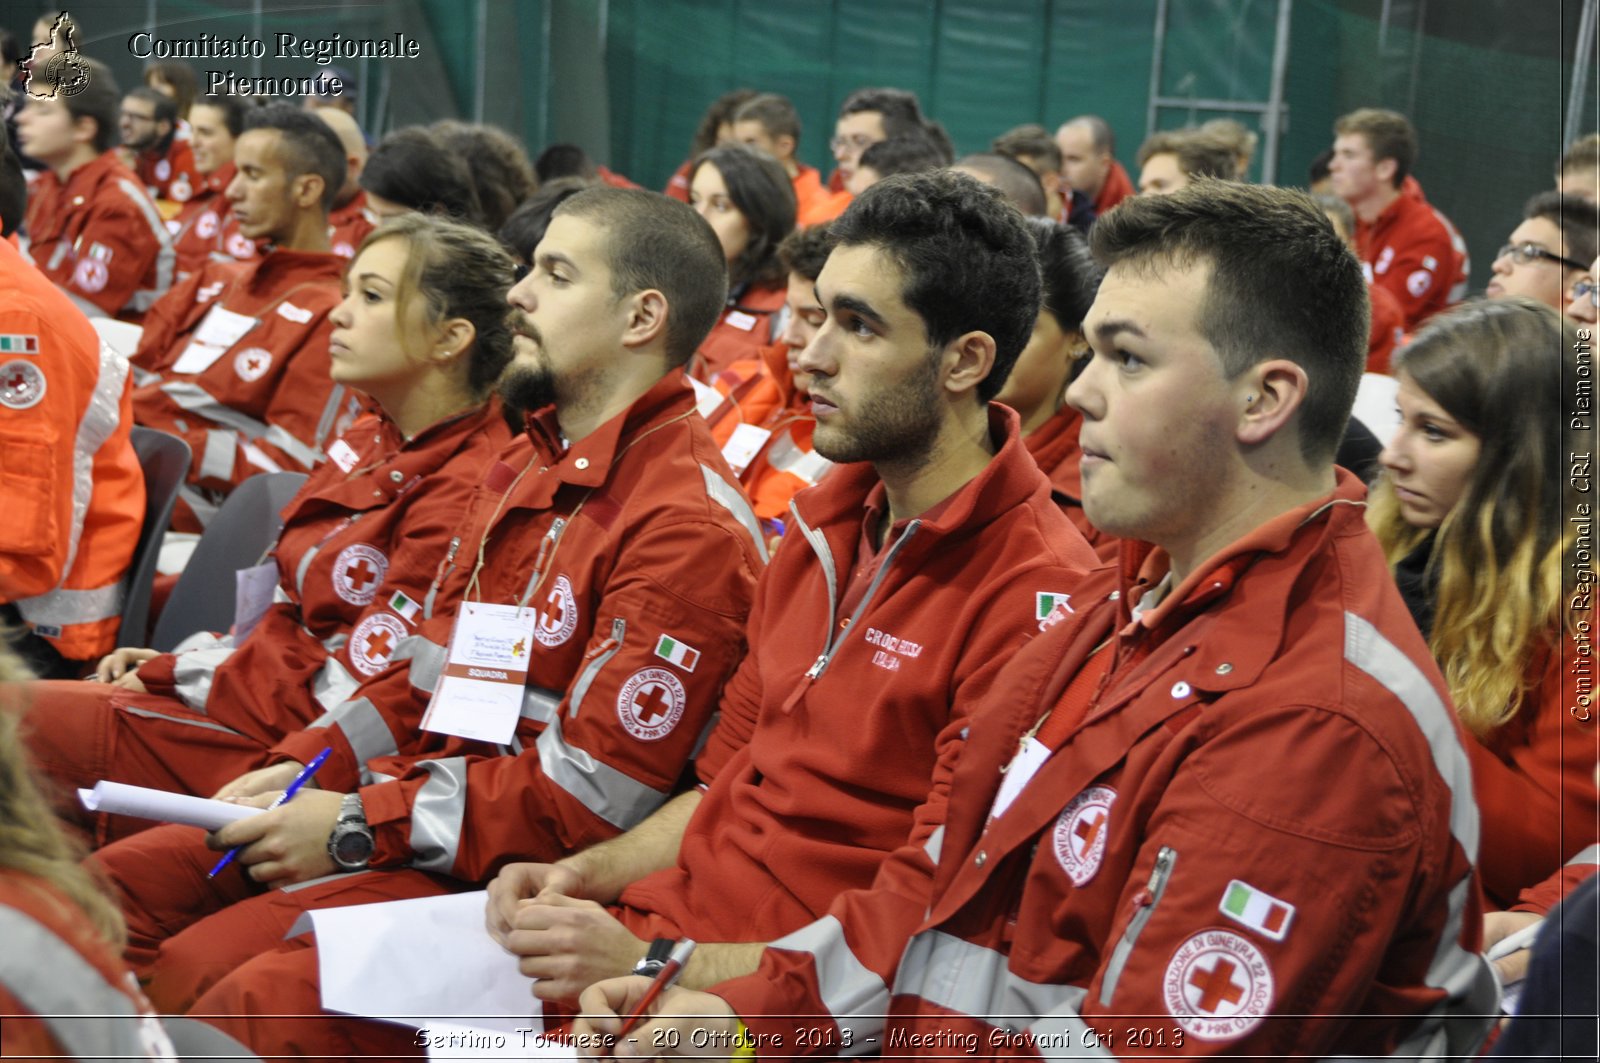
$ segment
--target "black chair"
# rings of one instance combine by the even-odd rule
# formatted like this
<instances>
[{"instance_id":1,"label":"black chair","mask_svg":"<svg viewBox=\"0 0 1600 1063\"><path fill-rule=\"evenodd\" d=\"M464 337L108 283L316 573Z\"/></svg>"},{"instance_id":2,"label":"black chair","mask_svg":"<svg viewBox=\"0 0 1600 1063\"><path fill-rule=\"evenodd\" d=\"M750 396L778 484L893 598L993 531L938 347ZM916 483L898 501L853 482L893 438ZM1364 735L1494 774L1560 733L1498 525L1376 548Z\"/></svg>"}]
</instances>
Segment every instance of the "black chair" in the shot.
<instances>
[{"instance_id":1,"label":"black chair","mask_svg":"<svg viewBox=\"0 0 1600 1063\"><path fill-rule=\"evenodd\" d=\"M184 639L199 631L227 632L234 622L237 570L255 565L276 541L284 523L279 513L309 477L302 473L282 472L252 475L232 491L207 526L157 620L148 645L161 652L169 652Z\"/></svg>"},{"instance_id":2,"label":"black chair","mask_svg":"<svg viewBox=\"0 0 1600 1063\"><path fill-rule=\"evenodd\" d=\"M187 475L191 461L191 449L184 440L161 431L134 425L130 431L130 439L142 469L146 492L146 510L137 545L128 570L125 597L118 637L118 646L145 646L148 632L151 591L163 538L169 526L179 490Z\"/></svg>"}]
</instances>

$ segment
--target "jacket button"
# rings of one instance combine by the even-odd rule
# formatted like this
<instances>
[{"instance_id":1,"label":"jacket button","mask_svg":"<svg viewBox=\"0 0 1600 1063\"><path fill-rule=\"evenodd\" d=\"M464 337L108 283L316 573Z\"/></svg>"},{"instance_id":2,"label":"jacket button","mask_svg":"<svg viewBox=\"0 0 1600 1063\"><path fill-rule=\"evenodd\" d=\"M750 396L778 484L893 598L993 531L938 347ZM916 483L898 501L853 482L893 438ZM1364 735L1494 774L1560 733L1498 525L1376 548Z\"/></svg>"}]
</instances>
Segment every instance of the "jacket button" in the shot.
<instances>
[{"instance_id":1,"label":"jacket button","mask_svg":"<svg viewBox=\"0 0 1600 1063\"><path fill-rule=\"evenodd\" d=\"M399 483L403 480L403 475L401 471L397 470L392 470L390 473L390 478L392 482Z\"/></svg>"},{"instance_id":2,"label":"jacket button","mask_svg":"<svg viewBox=\"0 0 1600 1063\"><path fill-rule=\"evenodd\" d=\"M581 457L575 461L575 467L579 470L586 470L589 466L589 459Z\"/></svg>"},{"instance_id":3,"label":"jacket button","mask_svg":"<svg viewBox=\"0 0 1600 1063\"><path fill-rule=\"evenodd\" d=\"M1186 682L1180 680L1173 685L1170 692L1173 699L1181 699L1189 696L1191 692L1191 686Z\"/></svg>"},{"instance_id":4,"label":"jacket button","mask_svg":"<svg viewBox=\"0 0 1600 1063\"><path fill-rule=\"evenodd\" d=\"M1233 669L1231 663L1224 662L1218 665L1215 670L1218 675L1225 675L1230 674Z\"/></svg>"},{"instance_id":5,"label":"jacket button","mask_svg":"<svg viewBox=\"0 0 1600 1063\"><path fill-rule=\"evenodd\" d=\"M975 866L980 868L985 865L987 858L986 851L981 850L975 855L974 862Z\"/></svg>"}]
</instances>

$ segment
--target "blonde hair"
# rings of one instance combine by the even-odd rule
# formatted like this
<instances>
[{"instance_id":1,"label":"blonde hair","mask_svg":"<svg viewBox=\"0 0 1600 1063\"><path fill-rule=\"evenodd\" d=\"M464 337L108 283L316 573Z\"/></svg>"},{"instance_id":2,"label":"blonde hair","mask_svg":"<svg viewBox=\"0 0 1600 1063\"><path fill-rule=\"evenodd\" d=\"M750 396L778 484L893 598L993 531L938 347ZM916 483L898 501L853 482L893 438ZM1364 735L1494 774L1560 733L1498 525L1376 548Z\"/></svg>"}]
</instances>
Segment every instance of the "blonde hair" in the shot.
<instances>
[{"instance_id":1,"label":"blonde hair","mask_svg":"<svg viewBox=\"0 0 1600 1063\"><path fill-rule=\"evenodd\" d=\"M123 920L104 883L79 864L83 854L80 847L59 827L27 762L20 738L17 714L25 694L24 682L34 678L7 642L4 631L0 629L0 868L13 870L38 879L69 900L87 916L92 927L119 953L127 938Z\"/></svg>"},{"instance_id":2,"label":"blonde hair","mask_svg":"<svg viewBox=\"0 0 1600 1063\"><path fill-rule=\"evenodd\" d=\"M1563 630L1562 570L1575 559L1576 532L1565 517L1573 500L1564 462L1574 413L1561 395L1563 374L1574 358L1575 328L1550 308L1519 298L1471 303L1433 319L1395 358L1395 373L1407 377L1480 441L1480 454L1461 497L1438 527L1424 582L1436 583L1435 616L1429 642L1464 725L1481 739L1516 716L1537 677L1530 677L1528 662L1556 649ZM1431 532L1405 523L1387 472L1373 487L1367 517L1392 567L1422 544Z\"/></svg>"}]
</instances>

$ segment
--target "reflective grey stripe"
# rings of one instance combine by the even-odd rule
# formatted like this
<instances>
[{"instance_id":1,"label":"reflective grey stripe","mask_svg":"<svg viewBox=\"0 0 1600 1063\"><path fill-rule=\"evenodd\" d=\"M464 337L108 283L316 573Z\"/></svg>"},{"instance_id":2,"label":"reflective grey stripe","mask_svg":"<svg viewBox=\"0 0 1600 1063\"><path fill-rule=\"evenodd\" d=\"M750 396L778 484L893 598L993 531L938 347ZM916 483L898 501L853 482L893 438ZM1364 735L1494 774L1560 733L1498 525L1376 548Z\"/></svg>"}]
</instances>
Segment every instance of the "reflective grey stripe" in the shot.
<instances>
[{"instance_id":1,"label":"reflective grey stripe","mask_svg":"<svg viewBox=\"0 0 1600 1063\"><path fill-rule=\"evenodd\" d=\"M851 1044L843 1050L846 1055L875 1054L882 1047L876 1039L883 1029L889 997L888 988L880 977L860 962L846 943L842 925L835 916L827 915L793 933L772 942L767 947L807 953L811 956L816 970L819 993L829 1014L840 1029L852 1032Z\"/></svg>"},{"instance_id":2,"label":"reflective grey stripe","mask_svg":"<svg viewBox=\"0 0 1600 1063\"><path fill-rule=\"evenodd\" d=\"M283 588L281 584L274 585L273 599L272 604L293 604L294 601Z\"/></svg>"},{"instance_id":3,"label":"reflective grey stripe","mask_svg":"<svg viewBox=\"0 0 1600 1063\"><path fill-rule=\"evenodd\" d=\"M134 309L140 311L148 310L151 305L171 287L176 261L171 236L157 210L144 190L135 182L122 178L117 181L117 185L139 210L159 242L158 252L155 262L155 287L150 289L142 289L134 293L129 305Z\"/></svg>"},{"instance_id":4,"label":"reflective grey stripe","mask_svg":"<svg viewBox=\"0 0 1600 1063\"><path fill-rule=\"evenodd\" d=\"M1468 759L1459 739L1452 713L1417 666L1365 619L1346 611L1344 659L1379 683L1406 706L1428 743L1437 770L1451 791L1451 831L1469 861L1476 864L1480 838L1480 826ZM1450 891L1446 919L1424 983L1444 991L1447 998L1431 1012L1416 1036L1420 1038L1442 1023L1450 1054L1464 1056L1474 1053L1492 1025L1499 998L1499 985L1491 964L1483 955L1463 949L1459 943L1466 904L1473 885L1469 874Z\"/></svg>"},{"instance_id":5,"label":"reflective grey stripe","mask_svg":"<svg viewBox=\"0 0 1600 1063\"><path fill-rule=\"evenodd\" d=\"M1088 1026L1079 1013L1078 1008L1084 991L1076 990L1078 999L1064 1005L1056 1011L1041 1017L1028 1025L1025 1031L1034 1038L1035 1047L1044 1058L1077 1058L1113 1060L1118 1058L1104 1047L1099 1035Z\"/></svg>"},{"instance_id":6,"label":"reflective grey stripe","mask_svg":"<svg viewBox=\"0 0 1600 1063\"><path fill-rule=\"evenodd\" d=\"M371 869L363 869L355 872L339 871L277 888L280 893L292 893L311 887L335 881L347 881L355 876L373 874ZM298 931L292 928L284 935L285 939L300 933L308 932L311 928L309 913L301 915L305 925ZM301 920L297 920L295 926L301 926Z\"/></svg>"},{"instance_id":7,"label":"reflective grey stripe","mask_svg":"<svg viewBox=\"0 0 1600 1063\"><path fill-rule=\"evenodd\" d=\"M264 423L222 403L194 381L178 380L161 385L160 389L183 409L202 416L215 423L232 429L250 439L258 439L276 446L306 468L311 469L322 460L321 452L299 440L280 426Z\"/></svg>"},{"instance_id":8,"label":"reflective grey stripe","mask_svg":"<svg viewBox=\"0 0 1600 1063\"><path fill-rule=\"evenodd\" d=\"M1046 1016L1060 1018L1077 1015L1086 991L1074 986L1032 982L1009 971L1004 954L939 931L926 931L915 936L905 949L897 974L893 993L913 995L930 1003L1019 1032L1026 1029L1036 1018Z\"/></svg>"},{"instance_id":9,"label":"reflective grey stripe","mask_svg":"<svg viewBox=\"0 0 1600 1063\"><path fill-rule=\"evenodd\" d=\"M562 696L560 692L536 687L526 687L520 714L521 718L540 723L548 723L555 720Z\"/></svg>"},{"instance_id":10,"label":"reflective grey stripe","mask_svg":"<svg viewBox=\"0 0 1600 1063\"><path fill-rule=\"evenodd\" d=\"M942 846L945 836L945 825L940 825L929 837L924 844L925 851L935 866L939 863L942 851Z\"/></svg>"},{"instance_id":11,"label":"reflective grey stripe","mask_svg":"<svg viewBox=\"0 0 1600 1063\"><path fill-rule=\"evenodd\" d=\"M467 762L465 758L455 757L417 762L430 775L417 792L411 810L410 846L412 851L412 866L420 870L451 874L456 861L466 808L467 790Z\"/></svg>"},{"instance_id":12,"label":"reflective grey stripe","mask_svg":"<svg viewBox=\"0 0 1600 1063\"><path fill-rule=\"evenodd\" d=\"M750 535L762 562L768 561L768 553L759 523L744 494L709 467L702 465L701 468L709 497L729 511Z\"/></svg>"},{"instance_id":13,"label":"reflective grey stripe","mask_svg":"<svg viewBox=\"0 0 1600 1063\"><path fill-rule=\"evenodd\" d=\"M120 578L117 584L89 591L62 591L62 586L72 575L94 486L93 469L95 458L120 423L121 398L130 368L128 361L102 340L99 344L96 382L75 437L72 479L72 512L67 551L61 571L61 580L51 592L15 602L23 617L32 622L58 626L93 622L117 616L121 612L124 588Z\"/></svg>"},{"instance_id":14,"label":"reflective grey stripe","mask_svg":"<svg viewBox=\"0 0 1600 1063\"><path fill-rule=\"evenodd\" d=\"M339 409L344 400L346 389L341 385L335 384L318 422L313 442L318 452L318 460L320 461L327 441L333 430L338 418Z\"/></svg>"},{"instance_id":15,"label":"reflective grey stripe","mask_svg":"<svg viewBox=\"0 0 1600 1063\"><path fill-rule=\"evenodd\" d=\"M233 645L223 644L183 653L177 656L174 669L175 694L192 710L203 713L208 701L217 668L231 656L234 651Z\"/></svg>"},{"instance_id":16,"label":"reflective grey stripe","mask_svg":"<svg viewBox=\"0 0 1600 1063\"><path fill-rule=\"evenodd\" d=\"M71 245L64 240L58 243L45 268L49 270L54 270L58 268L62 260L71 248ZM103 312L96 309L96 316L103 316Z\"/></svg>"},{"instance_id":17,"label":"reflective grey stripe","mask_svg":"<svg viewBox=\"0 0 1600 1063\"><path fill-rule=\"evenodd\" d=\"M329 654L334 653L345 645L349 640L349 632L338 632L321 641L322 646Z\"/></svg>"},{"instance_id":18,"label":"reflective grey stripe","mask_svg":"<svg viewBox=\"0 0 1600 1063\"><path fill-rule=\"evenodd\" d=\"M339 703L308 726L314 728L336 726L346 738L358 764L365 765L370 759L397 754L398 750L394 737L385 720L368 698L357 698Z\"/></svg>"},{"instance_id":19,"label":"reflective grey stripe","mask_svg":"<svg viewBox=\"0 0 1600 1063\"><path fill-rule=\"evenodd\" d=\"M827 541L822 534L813 530L805 523L792 499L789 508L795 523L813 550L823 568L829 604L827 628L824 632L825 647L831 644L837 609L836 568Z\"/></svg>"},{"instance_id":20,"label":"reflective grey stripe","mask_svg":"<svg viewBox=\"0 0 1600 1063\"><path fill-rule=\"evenodd\" d=\"M316 701L326 709L333 709L346 700L359 687L360 683L337 658L331 656L326 659L313 680L313 694Z\"/></svg>"},{"instance_id":21,"label":"reflective grey stripe","mask_svg":"<svg viewBox=\"0 0 1600 1063\"><path fill-rule=\"evenodd\" d=\"M794 442L791 429L784 429L783 433L769 444L767 458L769 465L775 470L793 475L808 485L813 485L833 467L833 463L814 451L803 450Z\"/></svg>"},{"instance_id":22,"label":"reflective grey stripe","mask_svg":"<svg viewBox=\"0 0 1600 1063\"><path fill-rule=\"evenodd\" d=\"M86 959L43 924L16 909L0 906L0 940L7 944L0 952L0 983L31 1013L40 1018L71 1058L87 1060L140 1059L175 1059L171 1045L154 1016L141 1015L128 995L116 988Z\"/></svg>"},{"instance_id":23,"label":"reflective grey stripe","mask_svg":"<svg viewBox=\"0 0 1600 1063\"><path fill-rule=\"evenodd\" d=\"M197 520L203 527L207 526L217 513L218 507L210 501L189 483L181 483L178 490L179 497L186 503Z\"/></svg>"},{"instance_id":24,"label":"reflective grey stripe","mask_svg":"<svg viewBox=\"0 0 1600 1063\"><path fill-rule=\"evenodd\" d=\"M159 374L147 371L136 366L130 366L135 386L141 386L161 380Z\"/></svg>"},{"instance_id":25,"label":"reflective grey stripe","mask_svg":"<svg viewBox=\"0 0 1600 1063\"><path fill-rule=\"evenodd\" d=\"M1589 864L1600 864L1600 844L1589 846L1566 861L1566 866L1571 866Z\"/></svg>"},{"instance_id":26,"label":"reflective grey stripe","mask_svg":"<svg viewBox=\"0 0 1600 1063\"><path fill-rule=\"evenodd\" d=\"M419 634L408 636L400 641L390 658L391 662L408 659L412 662L409 669L409 681L413 687L431 693L437 685L447 660L447 648L435 643Z\"/></svg>"},{"instance_id":27,"label":"reflective grey stripe","mask_svg":"<svg viewBox=\"0 0 1600 1063\"><path fill-rule=\"evenodd\" d=\"M206 440L200 468L200 476L227 481L233 476L237 450L237 435L232 430L210 429L206 431Z\"/></svg>"},{"instance_id":28,"label":"reflective grey stripe","mask_svg":"<svg viewBox=\"0 0 1600 1063\"><path fill-rule=\"evenodd\" d=\"M319 553L321 549L320 543L308 549L302 556L296 568L295 585L297 594L304 598L304 584L307 572L314 559Z\"/></svg>"},{"instance_id":29,"label":"reflective grey stripe","mask_svg":"<svg viewBox=\"0 0 1600 1063\"><path fill-rule=\"evenodd\" d=\"M621 650L621 639L617 638L618 644L591 660L584 668L572 684L569 705L569 716L576 717L584 698L601 670ZM614 631L617 624L623 623L620 619L614 623Z\"/></svg>"},{"instance_id":30,"label":"reflective grey stripe","mask_svg":"<svg viewBox=\"0 0 1600 1063\"><path fill-rule=\"evenodd\" d=\"M120 711L143 718L158 719L185 726L189 726L242 737L242 733L208 720L196 720L174 716L143 708L124 705L119 707Z\"/></svg>"},{"instance_id":31,"label":"reflective grey stripe","mask_svg":"<svg viewBox=\"0 0 1600 1063\"><path fill-rule=\"evenodd\" d=\"M94 589L76 590L59 588L35 597L19 600L15 603L22 616L31 623L61 626L72 624L89 623L119 615L124 597L125 587L120 579L115 583Z\"/></svg>"},{"instance_id":32,"label":"reflective grey stripe","mask_svg":"<svg viewBox=\"0 0 1600 1063\"><path fill-rule=\"evenodd\" d=\"M669 794L654 789L593 757L587 752L564 743L560 718L551 721L535 743L544 775L596 815L622 830L628 830L646 817L665 801Z\"/></svg>"}]
</instances>

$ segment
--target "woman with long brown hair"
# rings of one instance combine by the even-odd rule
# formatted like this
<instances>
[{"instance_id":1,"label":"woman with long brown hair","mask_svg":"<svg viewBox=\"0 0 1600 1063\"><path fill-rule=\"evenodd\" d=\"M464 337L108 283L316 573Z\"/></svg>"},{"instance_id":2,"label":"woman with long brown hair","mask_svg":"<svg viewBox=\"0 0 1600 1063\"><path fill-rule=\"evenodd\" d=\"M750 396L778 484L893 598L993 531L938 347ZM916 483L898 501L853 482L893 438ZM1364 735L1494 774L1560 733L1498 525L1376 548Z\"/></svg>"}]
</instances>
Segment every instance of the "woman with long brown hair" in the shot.
<instances>
[{"instance_id":1,"label":"woman with long brown hair","mask_svg":"<svg viewBox=\"0 0 1600 1063\"><path fill-rule=\"evenodd\" d=\"M1468 747L1483 829L1480 865L1485 891L1503 907L1596 839L1596 723L1579 684L1592 633L1593 609L1586 592L1573 596L1570 586L1593 586L1592 537L1575 521L1593 501L1592 488L1569 466L1569 455L1589 453L1570 380L1576 380L1577 331L1554 311L1524 299L1473 303L1433 319L1395 358L1401 425L1382 454L1383 473L1373 490L1368 520L1383 545L1404 595L1446 679L1459 719L1474 740Z\"/></svg>"}]
</instances>

